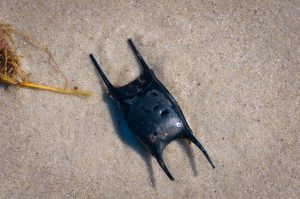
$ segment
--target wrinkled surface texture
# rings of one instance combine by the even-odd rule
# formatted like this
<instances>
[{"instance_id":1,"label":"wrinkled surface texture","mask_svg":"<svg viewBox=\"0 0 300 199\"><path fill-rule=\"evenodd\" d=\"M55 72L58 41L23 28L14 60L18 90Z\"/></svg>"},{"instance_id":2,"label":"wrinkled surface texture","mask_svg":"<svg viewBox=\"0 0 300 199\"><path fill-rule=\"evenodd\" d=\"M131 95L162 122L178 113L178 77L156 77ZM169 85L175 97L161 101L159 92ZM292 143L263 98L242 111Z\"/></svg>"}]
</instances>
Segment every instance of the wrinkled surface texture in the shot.
<instances>
[{"instance_id":1,"label":"wrinkled surface texture","mask_svg":"<svg viewBox=\"0 0 300 199\"><path fill-rule=\"evenodd\" d=\"M92 90L95 94L88 99L11 87L7 89L0 87L0 198L169 198L299 198L300 192L299 94L300 80L300 0L276 1L272 0L252 1L159 1L46 1L0 0L0 20L10 24L30 34L50 48L70 80L70 85ZM140 68L126 42L130 36L147 62L161 81L177 100L197 138L201 141L216 165L216 170L212 169L203 155L194 145L175 141L168 145L164 152L165 163L177 179L172 183L158 165L129 133L116 111L115 104L105 97L103 85L87 54L93 53L97 56L104 71L114 85L122 85L139 76ZM47 57L31 46L21 41L20 51L26 58L22 61L25 71L31 71L31 81L63 86L63 80L47 63Z\"/></svg>"}]
</instances>

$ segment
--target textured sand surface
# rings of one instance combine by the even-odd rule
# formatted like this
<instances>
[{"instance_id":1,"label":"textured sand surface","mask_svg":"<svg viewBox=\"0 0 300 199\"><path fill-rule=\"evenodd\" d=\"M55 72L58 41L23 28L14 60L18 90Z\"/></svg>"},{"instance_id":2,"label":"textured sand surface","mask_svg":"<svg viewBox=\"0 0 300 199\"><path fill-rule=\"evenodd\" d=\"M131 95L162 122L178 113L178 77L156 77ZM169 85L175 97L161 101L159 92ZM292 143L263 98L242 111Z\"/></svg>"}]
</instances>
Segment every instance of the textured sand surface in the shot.
<instances>
[{"instance_id":1,"label":"textured sand surface","mask_svg":"<svg viewBox=\"0 0 300 199\"><path fill-rule=\"evenodd\" d=\"M300 93L300 0L224 1L115 1L76 1L70 0L54 1L0 0L0 20L28 33L49 47L68 78L71 86L93 91L94 95L88 99L12 87L0 87L0 198L159 198L163 199L196 198L300 198ZM139 75L139 67L126 42L130 36L148 63L177 100L196 136L207 149L217 168L213 170L197 148L182 141L172 143L165 149L164 158L176 181L172 183L162 171L157 163L132 136L118 115L114 103L106 97L104 88L88 56L91 52L99 59L103 69L115 85L123 85ZM25 70L31 72L30 79L37 82L63 87L63 80L47 63L47 57L21 40L20 53L25 57L22 62Z\"/></svg>"}]
</instances>

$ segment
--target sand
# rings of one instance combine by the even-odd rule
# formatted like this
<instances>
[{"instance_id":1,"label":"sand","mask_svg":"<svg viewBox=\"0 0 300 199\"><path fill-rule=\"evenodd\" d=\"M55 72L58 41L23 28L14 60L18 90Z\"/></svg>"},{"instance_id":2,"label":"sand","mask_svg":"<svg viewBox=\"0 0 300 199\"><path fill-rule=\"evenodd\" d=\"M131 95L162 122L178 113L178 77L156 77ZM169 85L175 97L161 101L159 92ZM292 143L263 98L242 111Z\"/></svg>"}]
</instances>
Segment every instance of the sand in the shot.
<instances>
[{"instance_id":1,"label":"sand","mask_svg":"<svg viewBox=\"0 0 300 199\"><path fill-rule=\"evenodd\" d=\"M93 91L93 95L88 99L53 93L12 87L0 86L0 198L150 198L157 199L200 198L300 198L300 104L300 0L268 1L124 1L75 1L71 0L50 1L0 0L0 20L28 33L48 47L53 53L62 70L70 80L70 86ZM149 65L179 103L194 133L207 150L217 168L213 170L204 157L194 145L189 145L184 141L173 142L164 150L164 158L176 181L170 181L156 162L134 138L118 114L115 104L107 97L105 89L89 58L89 53L94 53L106 74L115 85L123 85L138 76L140 69L127 44L128 37L133 40ZM21 40L19 52L24 56L22 63L25 71L31 72L29 77L32 81L55 86L63 86L63 79L47 63L47 57L30 45Z\"/></svg>"}]
</instances>

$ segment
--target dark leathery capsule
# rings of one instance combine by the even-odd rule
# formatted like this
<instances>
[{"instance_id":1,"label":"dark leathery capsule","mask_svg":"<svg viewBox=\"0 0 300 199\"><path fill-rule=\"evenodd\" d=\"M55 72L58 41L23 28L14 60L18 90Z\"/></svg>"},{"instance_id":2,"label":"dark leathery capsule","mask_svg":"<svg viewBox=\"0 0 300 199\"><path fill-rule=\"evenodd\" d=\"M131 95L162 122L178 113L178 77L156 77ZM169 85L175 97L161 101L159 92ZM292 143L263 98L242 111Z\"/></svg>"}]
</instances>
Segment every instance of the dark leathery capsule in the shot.
<instances>
[{"instance_id":1,"label":"dark leathery capsule","mask_svg":"<svg viewBox=\"0 0 300 199\"><path fill-rule=\"evenodd\" d=\"M90 56L99 73L107 87L112 98L117 102L125 120L129 128L135 135L149 150L156 159L161 167L167 175L172 182L174 179L165 164L163 158L163 150L166 145L177 138L184 138L195 144L203 153L213 168L215 167L206 151L199 141L195 137L186 121L180 108L176 101L165 87L156 77L153 72L148 66L134 45L130 38L128 42L132 50L142 67L142 73L137 79L123 86L119 87L113 86L103 72L96 60L92 54Z\"/></svg>"}]
</instances>

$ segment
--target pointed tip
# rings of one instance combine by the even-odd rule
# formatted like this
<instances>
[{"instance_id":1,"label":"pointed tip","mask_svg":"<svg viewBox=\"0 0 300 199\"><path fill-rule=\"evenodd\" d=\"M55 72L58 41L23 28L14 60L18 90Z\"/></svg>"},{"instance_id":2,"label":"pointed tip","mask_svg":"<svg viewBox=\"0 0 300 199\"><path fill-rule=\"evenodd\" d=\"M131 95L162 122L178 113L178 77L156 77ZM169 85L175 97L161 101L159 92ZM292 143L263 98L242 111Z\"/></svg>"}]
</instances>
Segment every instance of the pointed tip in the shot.
<instances>
[{"instance_id":1,"label":"pointed tip","mask_svg":"<svg viewBox=\"0 0 300 199\"><path fill-rule=\"evenodd\" d=\"M186 134L186 138L192 142L199 148L206 158L212 167L214 170L215 168L215 166L212 161L210 157L205 149L202 145L191 132L189 132Z\"/></svg>"},{"instance_id":2,"label":"pointed tip","mask_svg":"<svg viewBox=\"0 0 300 199\"><path fill-rule=\"evenodd\" d=\"M140 55L133 42L131 38L130 39L129 37L127 41L130 46L134 52L136 54Z\"/></svg>"},{"instance_id":3,"label":"pointed tip","mask_svg":"<svg viewBox=\"0 0 300 199\"><path fill-rule=\"evenodd\" d=\"M172 175L164 163L159 165L161 166L161 167L165 173L171 181L175 181L174 177Z\"/></svg>"},{"instance_id":4,"label":"pointed tip","mask_svg":"<svg viewBox=\"0 0 300 199\"><path fill-rule=\"evenodd\" d=\"M146 72L150 71L150 69L146 62L145 61L142 56L137 49L134 44L133 42L130 38L127 40L132 50L136 57L139 61L142 67L144 72Z\"/></svg>"},{"instance_id":5,"label":"pointed tip","mask_svg":"<svg viewBox=\"0 0 300 199\"><path fill-rule=\"evenodd\" d=\"M208 153L206 157L208 161L209 162L213 169L215 169L215 166L212 161L208 155Z\"/></svg>"},{"instance_id":6,"label":"pointed tip","mask_svg":"<svg viewBox=\"0 0 300 199\"><path fill-rule=\"evenodd\" d=\"M127 41L130 46L134 52L135 54L137 50L131 38L130 37Z\"/></svg>"},{"instance_id":7,"label":"pointed tip","mask_svg":"<svg viewBox=\"0 0 300 199\"><path fill-rule=\"evenodd\" d=\"M172 175L168 169L162 157L162 152L158 153L155 153L154 156L157 160L159 164L165 173L171 181L175 181L174 177Z\"/></svg>"},{"instance_id":8,"label":"pointed tip","mask_svg":"<svg viewBox=\"0 0 300 199\"><path fill-rule=\"evenodd\" d=\"M89 54L90 57L99 74L103 80L109 91L114 97L117 97L117 92L115 88L110 82L102 70L99 64L93 55L94 54Z\"/></svg>"},{"instance_id":9,"label":"pointed tip","mask_svg":"<svg viewBox=\"0 0 300 199\"><path fill-rule=\"evenodd\" d=\"M98 65L95 67L99 66L100 67L96 59L93 54L89 54L89 56L94 64L94 65Z\"/></svg>"}]
</instances>

